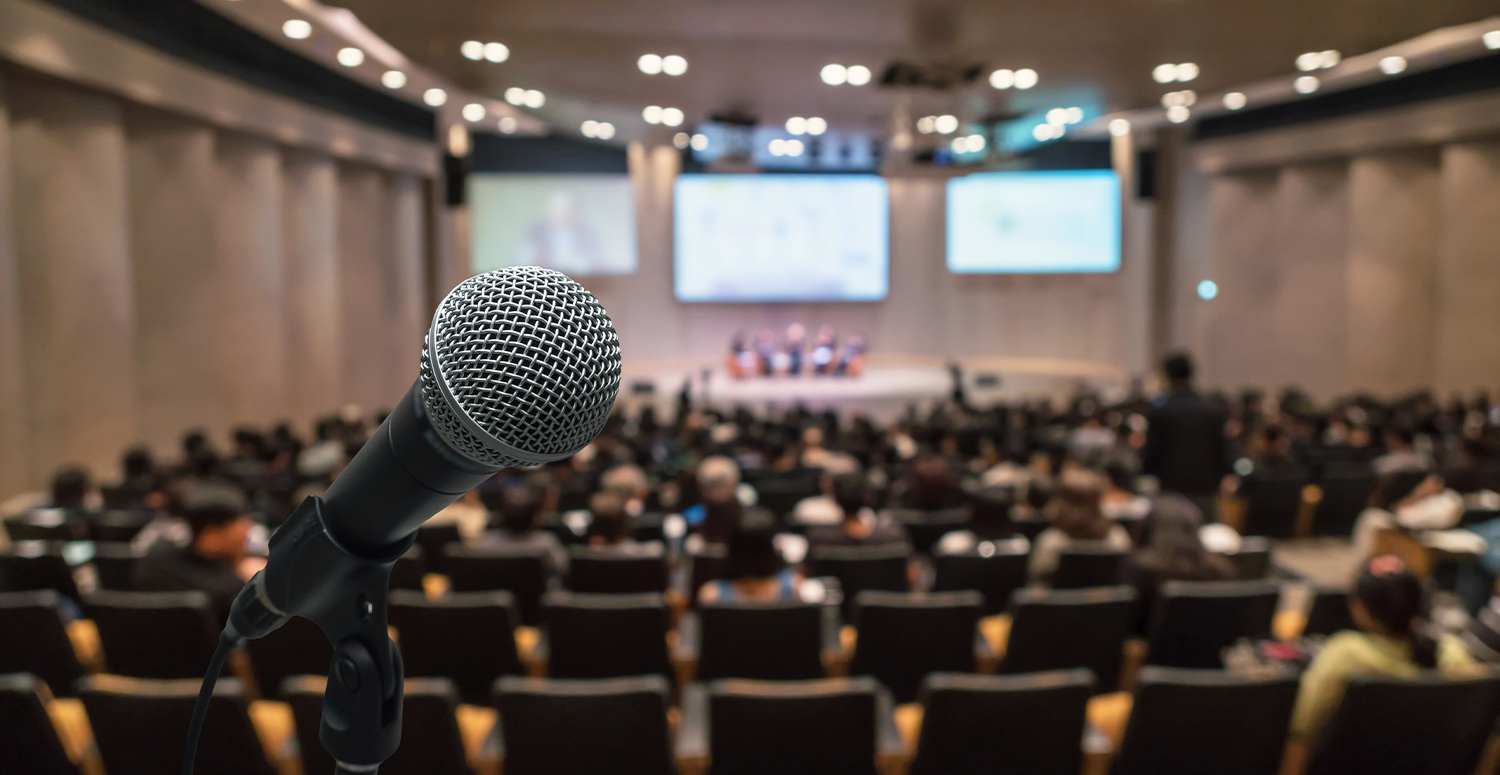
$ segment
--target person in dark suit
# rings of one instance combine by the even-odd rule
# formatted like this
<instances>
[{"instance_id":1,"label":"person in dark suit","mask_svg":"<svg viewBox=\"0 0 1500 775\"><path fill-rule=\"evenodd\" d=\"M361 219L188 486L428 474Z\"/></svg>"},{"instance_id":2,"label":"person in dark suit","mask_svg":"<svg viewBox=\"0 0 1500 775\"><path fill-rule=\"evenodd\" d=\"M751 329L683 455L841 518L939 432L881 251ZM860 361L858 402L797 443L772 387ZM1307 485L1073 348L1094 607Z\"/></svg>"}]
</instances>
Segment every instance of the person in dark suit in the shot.
<instances>
[{"instance_id":1,"label":"person in dark suit","mask_svg":"<svg viewBox=\"0 0 1500 775\"><path fill-rule=\"evenodd\" d=\"M1172 353L1164 359L1163 370L1169 383L1169 391L1157 399L1148 416L1148 428L1142 463L1143 472L1157 477L1162 492L1174 492L1186 496L1208 517L1216 514L1215 497L1229 469L1225 433L1226 414L1192 388L1194 363L1187 353Z\"/></svg>"}]
</instances>

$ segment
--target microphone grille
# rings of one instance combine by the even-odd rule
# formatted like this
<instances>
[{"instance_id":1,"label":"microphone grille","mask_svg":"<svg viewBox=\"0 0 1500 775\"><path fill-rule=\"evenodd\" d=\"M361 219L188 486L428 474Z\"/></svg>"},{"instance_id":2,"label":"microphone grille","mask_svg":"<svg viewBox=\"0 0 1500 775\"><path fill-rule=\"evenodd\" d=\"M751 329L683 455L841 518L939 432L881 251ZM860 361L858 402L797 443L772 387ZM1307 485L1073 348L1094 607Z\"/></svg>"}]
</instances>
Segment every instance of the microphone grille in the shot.
<instances>
[{"instance_id":1,"label":"microphone grille","mask_svg":"<svg viewBox=\"0 0 1500 775\"><path fill-rule=\"evenodd\" d=\"M424 401L435 427L454 450L480 463L503 467L533 465L566 457L582 449L603 430L619 389L621 360L618 338L609 317L593 295L562 273L537 267L513 267L477 275L458 285L439 305L424 347L421 366Z\"/></svg>"}]
</instances>

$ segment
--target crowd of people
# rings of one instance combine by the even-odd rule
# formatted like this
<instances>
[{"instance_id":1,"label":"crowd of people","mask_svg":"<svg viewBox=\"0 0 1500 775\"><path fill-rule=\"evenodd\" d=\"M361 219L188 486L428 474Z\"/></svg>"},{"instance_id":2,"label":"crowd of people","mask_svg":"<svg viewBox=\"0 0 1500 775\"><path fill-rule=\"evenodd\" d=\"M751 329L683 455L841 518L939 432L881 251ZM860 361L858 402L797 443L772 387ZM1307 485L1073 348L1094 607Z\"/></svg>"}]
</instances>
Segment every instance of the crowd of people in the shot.
<instances>
[{"instance_id":1,"label":"crowd of people","mask_svg":"<svg viewBox=\"0 0 1500 775\"><path fill-rule=\"evenodd\" d=\"M828 325L821 326L812 341L808 342L806 327L798 322L788 326L780 341L772 329L761 329L749 343L743 333L737 333L731 340L727 368L729 375L738 379L775 376L798 377L805 373L817 376L856 377L863 373L867 347L862 335L852 334L840 344L835 327Z\"/></svg>"}]
</instances>

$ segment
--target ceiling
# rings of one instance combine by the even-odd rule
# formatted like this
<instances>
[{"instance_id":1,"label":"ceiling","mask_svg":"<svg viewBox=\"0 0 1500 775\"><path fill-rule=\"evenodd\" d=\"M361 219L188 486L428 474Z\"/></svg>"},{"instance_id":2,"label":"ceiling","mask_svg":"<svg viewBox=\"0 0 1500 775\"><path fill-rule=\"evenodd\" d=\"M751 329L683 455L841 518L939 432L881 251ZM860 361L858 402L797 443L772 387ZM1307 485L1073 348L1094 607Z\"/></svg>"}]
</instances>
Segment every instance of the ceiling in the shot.
<instances>
[{"instance_id":1,"label":"ceiling","mask_svg":"<svg viewBox=\"0 0 1500 775\"><path fill-rule=\"evenodd\" d=\"M1202 73L1190 87L1205 93L1296 71L1292 62L1302 51L1334 49L1353 56L1444 26L1478 21L1496 13L1495 0L1051 0L1040 2L981 0L472 0L341 0L370 28L417 61L478 93L499 97L511 86L543 90L548 103L536 113L556 126L573 129L584 119L613 121L622 140L659 139L675 130L645 125L640 110L652 104L682 108L689 127L712 112L738 108L773 126L792 116L823 116L834 130L885 132L896 115L957 114L961 120L1082 104L1100 112L1147 107L1178 86L1153 82L1152 67L1165 62L1196 62ZM1040 84L1026 91L992 89L985 78L957 91L939 92L825 85L818 74L825 63L865 64L878 74L896 57L1005 68L1034 68ZM679 54L689 59L689 71L681 77L643 75L634 63L642 53ZM460 43L472 39L503 42L512 52L504 63L470 62L459 53Z\"/></svg>"}]
</instances>

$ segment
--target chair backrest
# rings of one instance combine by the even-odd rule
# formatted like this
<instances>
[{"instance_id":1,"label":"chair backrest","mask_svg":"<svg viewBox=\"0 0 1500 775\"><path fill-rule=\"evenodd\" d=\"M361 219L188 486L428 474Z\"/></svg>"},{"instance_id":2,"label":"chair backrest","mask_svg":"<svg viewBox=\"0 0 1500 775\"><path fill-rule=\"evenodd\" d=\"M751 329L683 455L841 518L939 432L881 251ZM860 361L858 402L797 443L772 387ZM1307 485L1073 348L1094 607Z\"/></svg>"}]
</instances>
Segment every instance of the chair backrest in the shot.
<instances>
[{"instance_id":1,"label":"chair backrest","mask_svg":"<svg viewBox=\"0 0 1500 775\"><path fill-rule=\"evenodd\" d=\"M518 618L513 596L505 591L453 593L431 602L422 594L408 591L392 591L388 611L390 623L397 628L401 653L406 675L420 677L444 677L452 679L464 701L473 704L482 704L488 699L490 687L499 676L523 674L515 646L514 631Z\"/></svg>"},{"instance_id":2,"label":"chair backrest","mask_svg":"<svg viewBox=\"0 0 1500 775\"><path fill-rule=\"evenodd\" d=\"M390 579L390 588L417 591L423 591L423 584L424 576L428 572L426 555L420 545L414 544L393 564Z\"/></svg>"},{"instance_id":3,"label":"chair backrest","mask_svg":"<svg viewBox=\"0 0 1500 775\"><path fill-rule=\"evenodd\" d=\"M928 594L912 594L867 591L860 594L854 609L858 635L850 669L851 675L871 675L891 691L897 703L915 702L923 679L930 673L973 673L976 668L977 625L983 609L983 598L978 592L968 591Z\"/></svg>"},{"instance_id":4,"label":"chair backrest","mask_svg":"<svg viewBox=\"0 0 1500 775\"><path fill-rule=\"evenodd\" d=\"M645 511L629 519L631 537L638 542L665 542L665 514L659 511Z\"/></svg>"},{"instance_id":5,"label":"chair backrest","mask_svg":"<svg viewBox=\"0 0 1500 775\"><path fill-rule=\"evenodd\" d=\"M456 716L459 694L453 682L442 678L407 678L404 683L401 745L393 755L379 766L380 775L429 775L433 773L451 773L455 775L469 775L472 771L468 764Z\"/></svg>"},{"instance_id":6,"label":"chair backrest","mask_svg":"<svg viewBox=\"0 0 1500 775\"><path fill-rule=\"evenodd\" d=\"M274 698L287 677L298 675L322 675L327 673L333 657L333 647L318 625L303 617L293 617L280 627L262 638L249 640L245 643L261 698Z\"/></svg>"},{"instance_id":7,"label":"chair backrest","mask_svg":"<svg viewBox=\"0 0 1500 775\"><path fill-rule=\"evenodd\" d=\"M677 771L672 759L667 722L668 682L659 675L605 680L552 680L521 678L502 678L495 687L495 703L499 709L501 734L505 751L505 775L589 775L622 771L621 763L630 762L629 773L641 775L675 775Z\"/></svg>"},{"instance_id":8,"label":"chair backrest","mask_svg":"<svg viewBox=\"0 0 1500 775\"><path fill-rule=\"evenodd\" d=\"M663 593L667 586L667 570L664 556L661 552L637 553L608 548L574 547L569 550L569 588L574 592L601 594Z\"/></svg>"},{"instance_id":9,"label":"chair backrest","mask_svg":"<svg viewBox=\"0 0 1500 775\"><path fill-rule=\"evenodd\" d=\"M1326 472L1319 483L1322 495L1314 513L1312 531L1315 536L1350 536L1360 514L1366 506L1376 482L1376 476L1366 467L1364 471L1343 473Z\"/></svg>"},{"instance_id":10,"label":"chair backrest","mask_svg":"<svg viewBox=\"0 0 1500 775\"><path fill-rule=\"evenodd\" d=\"M203 678L217 644L217 627L208 596L202 592L133 592L101 591L88 596L84 608L99 630L107 671L118 675L154 679Z\"/></svg>"},{"instance_id":11,"label":"chair backrest","mask_svg":"<svg viewBox=\"0 0 1500 775\"><path fill-rule=\"evenodd\" d=\"M80 693L105 769L110 773L169 773L181 770L184 739L202 679L146 680L101 674L80 680ZM194 770L217 775L275 775L248 714L248 704L238 679L221 678L217 683L206 714Z\"/></svg>"},{"instance_id":12,"label":"chair backrest","mask_svg":"<svg viewBox=\"0 0 1500 775\"><path fill-rule=\"evenodd\" d=\"M1470 775L1500 712L1500 677L1492 676L1458 682L1433 675L1410 679L1358 678L1351 680L1341 701L1311 754L1307 775L1334 775L1338 773L1359 773L1363 775L1404 775L1411 772L1426 775Z\"/></svg>"},{"instance_id":13,"label":"chair backrest","mask_svg":"<svg viewBox=\"0 0 1500 775\"><path fill-rule=\"evenodd\" d=\"M933 591L941 592L967 590L977 590L984 596L986 616L1007 611L1013 593L1026 586L1029 552L1024 550L994 550L992 545L988 555L981 553L984 549L963 554L936 554L931 558L935 573Z\"/></svg>"},{"instance_id":14,"label":"chair backrest","mask_svg":"<svg viewBox=\"0 0 1500 775\"><path fill-rule=\"evenodd\" d=\"M1305 626L1302 634L1306 636L1317 635L1331 635L1339 631L1356 629L1349 608L1347 590L1328 587L1320 587L1315 589L1309 609Z\"/></svg>"},{"instance_id":15,"label":"chair backrest","mask_svg":"<svg viewBox=\"0 0 1500 775\"><path fill-rule=\"evenodd\" d=\"M445 548L450 545L462 545L461 535L457 524L425 524L418 528L414 545L421 546L423 557L444 557Z\"/></svg>"},{"instance_id":16,"label":"chair backrest","mask_svg":"<svg viewBox=\"0 0 1500 775\"><path fill-rule=\"evenodd\" d=\"M757 505L769 511L779 520L784 520L794 509L797 503L806 498L821 494L816 477L805 478L766 479L756 485L758 498Z\"/></svg>"},{"instance_id":17,"label":"chair backrest","mask_svg":"<svg viewBox=\"0 0 1500 775\"><path fill-rule=\"evenodd\" d=\"M1121 583L1125 561L1129 553L1124 550L1076 543L1061 551L1056 571L1050 585L1055 589L1076 589L1114 586Z\"/></svg>"},{"instance_id":18,"label":"chair backrest","mask_svg":"<svg viewBox=\"0 0 1500 775\"><path fill-rule=\"evenodd\" d=\"M551 678L570 679L608 678L658 674L671 679L673 674L666 638L669 627L669 615L663 595L652 593L629 595L591 595L556 592L545 595L543 619L547 638L548 673Z\"/></svg>"},{"instance_id":19,"label":"chair backrest","mask_svg":"<svg viewBox=\"0 0 1500 775\"><path fill-rule=\"evenodd\" d=\"M152 519L151 514L124 510L112 510L100 513L89 521L89 531L93 540L103 543L130 543Z\"/></svg>"},{"instance_id":20,"label":"chair backrest","mask_svg":"<svg viewBox=\"0 0 1500 775\"><path fill-rule=\"evenodd\" d=\"M910 769L911 775L941 775L995 771L1002 762L1008 771L1038 775L1077 775L1082 765L1081 741L1084 733L1086 705L1094 690L1094 677L1086 668L1011 676L936 674L928 676L921 691L924 710L916 755Z\"/></svg>"},{"instance_id":21,"label":"chair backrest","mask_svg":"<svg viewBox=\"0 0 1500 775\"><path fill-rule=\"evenodd\" d=\"M1276 775L1279 771L1299 683L1295 677L1245 678L1222 671L1147 667L1139 674L1134 703L1122 743L1114 763L1113 775L1197 775L1204 773L1231 775Z\"/></svg>"},{"instance_id":22,"label":"chair backrest","mask_svg":"<svg viewBox=\"0 0 1500 775\"><path fill-rule=\"evenodd\" d=\"M1256 639L1269 637L1280 594L1276 584L1260 581L1195 582L1173 581L1164 585L1152 615L1148 663L1161 666L1209 669L1223 668L1222 651L1242 638Z\"/></svg>"},{"instance_id":23,"label":"chair backrest","mask_svg":"<svg viewBox=\"0 0 1500 775\"><path fill-rule=\"evenodd\" d=\"M0 674L0 729L4 729L4 737L0 744L0 772L34 775L78 775L78 770L69 759L52 723L43 700L44 689L36 677L26 673Z\"/></svg>"},{"instance_id":24,"label":"chair backrest","mask_svg":"<svg viewBox=\"0 0 1500 775\"><path fill-rule=\"evenodd\" d=\"M790 775L875 775L878 713L881 709L875 679L859 678L793 682L770 682L735 680L716 681L709 685L708 736L712 775L764 775L769 772Z\"/></svg>"},{"instance_id":25,"label":"chair backrest","mask_svg":"<svg viewBox=\"0 0 1500 775\"><path fill-rule=\"evenodd\" d=\"M74 696L75 683L85 672L78 662L62 618L62 597L52 590L0 593L0 656L0 673L30 673L44 681L56 696Z\"/></svg>"},{"instance_id":26,"label":"chair backrest","mask_svg":"<svg viewBox=\"0 0 1500 775\"><path fill-rule=\"evenodd\" d=\"M441 567L450 580L450 590L461 592L504 590L509 592L515 597L522 624L535 627L540 621L540 601L548 585L546 549L475 548L451 545L446 548Z\"/></svg>"},{"instance_id":27,"label":"chair backrest","mask_svg":"<svg viewBox=\"0 0 1500 775\"><path fill-rule=\"evenodd\" d=\"M4 527L10 541L30 541L63 542L88 539L86 525L70 511L56 508L42 508L32 510L21 515L4 519Z\"/></svg>"},{"instance_id":28,"label":"chair backrest","mask_svg":"<svg viewBox=\"0 0 1500 775\"><path fill-rule=\"evenodd\" d=\"M98 576L98 586L102 589L121 591L133 591L135 567L138 561L146 554L128 543L112 542L100 542L95 544L95 551L91 562Z\"/></svg>"},{"instance_id":29,"label":"chair backrest","mask_svg":"<svg viewBox=\"0 0 1500 775\"><path fill-rule=\"evenodd\" d=\"M964 529L967 525L967 515L964 509L947 509L927 512L911 509L891 509L885 512L905 528L914 551L921 554L930 554L937 542L947 533Z\"/></svg>"},{"instance_id":30,"label":"chair backrest","mask_svg":"<svg viewBox=\"0 0 1500 775\"><path fill-rule=\"evenodd\" d=\"M1240 548L1233 552L1228 552L1221 554L1235 568L1235 578L1239 580L1257 580L1267 578L1271 569L1271 551L1269 538L1257 536L1247 536L1242 539Z\"/></svg>"},{"instance_id":31,"label":"chair backrest","mask_svg":"<svg viewBox=\"0 0 1500 775\"><path fill-rule=\"evenodd\" d=\"M283 681L278 698L290 705L293 714L295 734L299 747L302 772L306 775L335 772L335 761L322 745L319 737L323 702L327 681L326 676L319 674L291 676Z\"/></svg>"},{"instance_id":32,"label":"chair backrest","mask_svg":"<svg viewBox=\"0 0 1500 775\"><path fill-rule=\"evenodd\" d=\"M754 602L717 602L703 605L698 613L700 638L697 678L704 681L726 678L744 678L766 680L809 680L823 677L825 673L822 663L824 616L823 606L811 603L793 602L758 603Z\"/></svg>"},{"instance_id":33,"label":"chair backrest","mask_svg":"<svg viewBox=\"0 0 1500 775\"><path fill-rule=\"evenodd\" d=\"M843 604L846 614L852 610L854 601L860 592L867 591L905 592L909 587L907 567L912 547L903 543L872 546L812 546L811 551L812 576L831 576L838 580L844 597Z\"/></svg>"},{"instance_id":34,"label":"chair backrest","mask_svg":"<svg viewBox=\"0 0 1500 775\"><path fill-rule=\"evenodd\" d=\"M1099 692L1114 691L1118 684L1124 644L1135 626L1136 591L1124 586L1076 590L1027 589L1016 593L1012 600L1012 625L1000 672L1009 674L1079 668L1088 668L1095 675Z\"/></svg>"},{"instance_id":35,"label":"chair backrest","mask_svg":"<svg viewBox=\"0 0 1500 775\"><path fill-rule=\"evenodd\" d=\"M71 568L63 556L61 542L19 541L12 544L8 552L0 554L0 590L13 592L51 589L76 601L82 599L74 580Z\"/></svg>"},{"instance_id":36,"label":"chair backrest","mask_svg":"<svg viewBox=\"0 0 1500 775\"><path fill-rule=\"evenodd\" d=\"M687 588L683 591L691 607L696 607L698 591L708 582L723 578L727 568L727 546L720 544L705 544L696 551L687 554Z\"/></svg>"},{"instance_id":37,"label":"chair backrest","mask_svg":"<svg viewBox=\"0 0 1500 775\"><path fill-rule=\"evenodd\" d=\"M1241 530L1244 535L1264 536L1271 538L1292 538L1302 503L1303 488L1309 483L1305 474L1287 475L1266 474L1253 476L1245 488L1247 494L1244 523Z\"/></svg>"}]
</instances>

